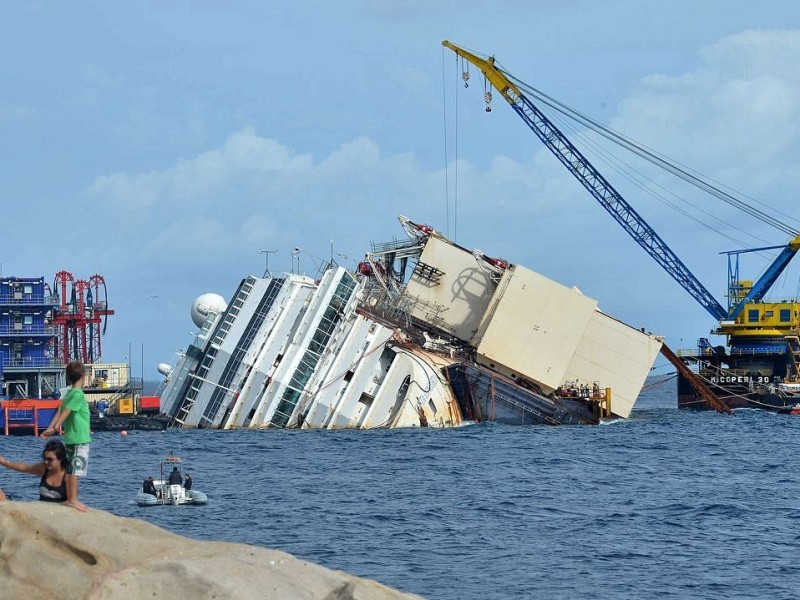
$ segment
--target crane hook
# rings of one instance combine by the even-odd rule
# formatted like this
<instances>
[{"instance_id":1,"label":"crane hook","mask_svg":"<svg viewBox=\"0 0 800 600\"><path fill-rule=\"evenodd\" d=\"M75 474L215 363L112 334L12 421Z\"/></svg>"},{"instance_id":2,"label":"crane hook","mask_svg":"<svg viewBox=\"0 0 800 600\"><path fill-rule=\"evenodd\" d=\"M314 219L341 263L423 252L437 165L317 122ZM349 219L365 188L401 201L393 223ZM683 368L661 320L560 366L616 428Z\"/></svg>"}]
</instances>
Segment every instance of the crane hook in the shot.
<instances>
[{"instance_id":1,"label":"crane hook","mask_svg":"<svg viewBox=\"0 0 800 600\"><path fill-rule=\"evenodd\" d=\"M484 97L486 105L485 111L490 113L492 109L490 105L492 100L492 96L491 91L486 91Z\"/></svg>"},{"instance_id":2,"label":"crane hook","mask_svg":"<svg viewBox=\"0 0 800 600\"><path fill-rule=\"evenodd\" d=\"M470 77L470 75L468 71L463 71L462 74L462 78L464 82L464 87L467 88L469 87L468 81Z\"/></svg>"}]
</instances>

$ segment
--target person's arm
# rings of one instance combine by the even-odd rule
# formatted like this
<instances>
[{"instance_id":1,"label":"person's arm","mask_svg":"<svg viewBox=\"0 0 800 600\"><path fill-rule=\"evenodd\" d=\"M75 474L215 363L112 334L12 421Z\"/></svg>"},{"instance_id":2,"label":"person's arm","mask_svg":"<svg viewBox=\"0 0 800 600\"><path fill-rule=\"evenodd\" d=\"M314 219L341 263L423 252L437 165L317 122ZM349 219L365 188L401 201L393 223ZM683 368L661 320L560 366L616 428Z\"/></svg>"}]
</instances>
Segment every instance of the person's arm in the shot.
<instances>
[{"instance_id":1,"label":"person's arm","mask_svg":"<svg viewBox=\"0 0 800 600\"><path fill-rule=\"evenodd\" d=\"M56 433L69 415L71 411L66 408L60 408L57 412L53 420L44 432L41 433L41 438L46 439Z\"/></svg>"},{"instance_id":2,"label":"person's arm","mask_svg":"<svg viewBox=\"0 0 800 600\"><path fill-rule=\"evenodd\" d=\"M13 462L9 461L4 457L0 456L0 466L2 466L18 472L39 475L41 475L45 472L46 468L44 463L30 464Z\"/></svg>"}]
</instances>

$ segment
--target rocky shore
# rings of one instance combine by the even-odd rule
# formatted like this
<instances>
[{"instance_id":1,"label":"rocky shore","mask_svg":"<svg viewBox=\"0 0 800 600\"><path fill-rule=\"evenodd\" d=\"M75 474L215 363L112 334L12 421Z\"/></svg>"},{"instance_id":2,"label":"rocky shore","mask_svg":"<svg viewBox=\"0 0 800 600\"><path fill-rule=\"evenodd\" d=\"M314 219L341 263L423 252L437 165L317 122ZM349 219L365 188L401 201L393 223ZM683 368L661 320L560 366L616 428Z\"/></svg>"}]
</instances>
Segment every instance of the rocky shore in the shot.
<instances>
[{"instance_id":1,"label":"rocky shore","mask_svg":"<svg viewBox=\"0 0 800 600\"><path fill-rule=\"evenodd\" d=\"M146 522L91 509L86 514L51 502L0 502L0 599L121 600L146 598L239 600L243 599L320 600L383 600L420 599L416 595L402 593L374 581L353 576L304 561L284 552L237 543L197 541L171 533Z\"/></svg>"}]
</instances>

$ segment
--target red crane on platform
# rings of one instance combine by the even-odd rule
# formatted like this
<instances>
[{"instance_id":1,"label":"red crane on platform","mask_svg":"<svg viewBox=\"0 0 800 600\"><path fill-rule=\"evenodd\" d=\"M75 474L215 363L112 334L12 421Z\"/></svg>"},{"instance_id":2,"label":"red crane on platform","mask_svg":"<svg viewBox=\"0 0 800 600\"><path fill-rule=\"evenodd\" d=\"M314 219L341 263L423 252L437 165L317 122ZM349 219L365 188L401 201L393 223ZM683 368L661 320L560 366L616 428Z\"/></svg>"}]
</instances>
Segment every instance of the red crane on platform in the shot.
<instances>
[{"instance_id":1,"label":"red crane on platform","mask_svg":"<svg viewBox=\"0 0 800 600\"><path fill-rule=\"evenodd\" d=\"M108 308L106 283L103 277L97 274L91 276L89 280L77 279L68 271L59 271L55 277L53 289L59 300L52 322L60 331L54 354L65 362L78 360L86 364L92 364L101 361L101 335L105 333L108 315L113 315L114 311Z\"/></svg>"}]
</instances>

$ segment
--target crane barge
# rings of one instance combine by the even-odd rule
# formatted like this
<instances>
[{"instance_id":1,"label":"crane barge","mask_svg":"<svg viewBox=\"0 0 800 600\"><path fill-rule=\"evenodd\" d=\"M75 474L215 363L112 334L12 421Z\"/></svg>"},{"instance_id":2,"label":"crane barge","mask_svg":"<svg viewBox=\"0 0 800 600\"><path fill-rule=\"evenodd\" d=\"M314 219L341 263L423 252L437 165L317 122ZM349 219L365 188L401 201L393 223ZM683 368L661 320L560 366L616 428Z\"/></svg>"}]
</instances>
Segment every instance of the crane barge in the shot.
<instances>
[{"instance_id":1,"label":"crane barge","mask_svg":"<svg viewBox=\"0 0 800 600\"><path fill-rule=\"evenodd\" d=\"M665 355L673 362L678 360L693 367L691 371L678 364L678 408L715 408L719 410L746 407L785 412L800 412L800 303L797 299L771 302L764 298L800 249L800 232L748 206L748 213L764 216L764 220L791 236L788 244L728 252L728 308L723 307L652 228L564 134L524 92L516 79L497 65L494 57L483 58L445 40L443 45L480 70L490 85L496 89L537 137L635 241L718 322L710 333L726 337L726 346L712 346L706 338L700 338L697 348L674 355L665 347ZM756 282L739 277L739 257L742 253L777 249L782 250ZM719 196L731 196L652 153L642 149L648 160L674 173L680 170L693 185ZM723 407L706 395L707 389L721 402ZM624 147L632 144L627 138L619 138ZM485 94L488 112L492 93Z\"/></svg>"}]
</instances>

